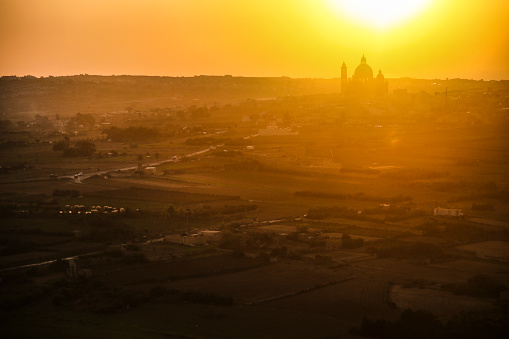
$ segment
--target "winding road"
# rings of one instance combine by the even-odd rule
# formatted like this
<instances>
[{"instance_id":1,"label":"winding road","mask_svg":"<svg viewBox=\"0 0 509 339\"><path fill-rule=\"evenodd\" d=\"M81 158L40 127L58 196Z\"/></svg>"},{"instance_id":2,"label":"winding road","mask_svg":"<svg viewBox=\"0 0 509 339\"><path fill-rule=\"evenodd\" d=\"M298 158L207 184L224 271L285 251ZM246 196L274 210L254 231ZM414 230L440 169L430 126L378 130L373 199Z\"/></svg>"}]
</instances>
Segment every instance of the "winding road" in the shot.
<instances>
[{"instance_id":1,"label":"winding road","mask_svg":"<svg viewBox=\"0 0 509 339\"><path fill-rule=\"evenodd\" d=\"M100 175L105 175L110 172L121 171L128 171L137 169L137 166L130 166L116 169L112 169L100 171L95 171L87 173L82 173L84 174L79 176L71 175L60 176L56 179L70 179L79 184L84 183L81 181L93 176ZM193 152L186 155L182 156L187 158L203 154L208 152L217 148L223 147L225 144L221 144L210 146L204 149ZM156 162L148 163L146 167L153 167L162 165L167 163L176 162L180 162L179 158L173 158ZM255 134L241 138L245 140L258 136L259 134ZM46 178L40 178L38 179L32 179L32 181L49 180Z\"/></svg>"}]
</instances>

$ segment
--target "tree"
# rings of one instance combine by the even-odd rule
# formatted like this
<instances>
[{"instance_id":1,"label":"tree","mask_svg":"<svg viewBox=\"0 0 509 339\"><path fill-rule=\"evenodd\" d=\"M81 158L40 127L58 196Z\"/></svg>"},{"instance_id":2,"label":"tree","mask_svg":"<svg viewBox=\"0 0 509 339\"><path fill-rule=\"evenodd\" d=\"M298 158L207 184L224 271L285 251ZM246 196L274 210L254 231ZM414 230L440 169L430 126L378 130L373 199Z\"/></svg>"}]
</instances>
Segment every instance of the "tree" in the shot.
<instances>
[{"instance_id":1,"label":"tree","mask_svg":"<svg viewBox=\"0 0 509 339\"><path fill-rule=\"evenodd\" d=\"M95 123L95 119L93 115L91 114L87 114L77 113L76 115L69 120L69 124L70 128L72 126L76 127L78 126L93 127Z\"/></svg>"},{"instance_id":2,"label":"tree","mask_svg":"<svg viewBox=\"0 0 509 339\"><path fill-rule=\"evenodd\" d=\"M51 125L51 124L48 117L46 116L41 116L40 114L36 114L35 117L37 126L38 126L43 129L49 128Z\"/></svg>"},{"instance_id":3,"label":"tree","mask_svg":"<svg viewBox=\"0 0 509 339\"><path fill-rule=\"evenodd\" d=\"M174 206L175 205L169 205L163 212L163 217L168 220L173 220L177 212Z\"/></svg>"},{"instance_id":4,"label":"tree","mask_svg":"<svg viewBox=\"0 0 509 339\"><path fill-rule=\"evenodd\" d=\"M68 136L65 136L63 140L56 142L53 146L53 151L64 151L64 150L69 148L70 146L70 140Z\"/></svg>"},{"instance_id":5,"label":"tree","mask_svg":"<svg viewBox=\"0 0 509 339\"><path fill-rule=\"evenodd\" d=\"M89 141L78 141L75 146L75 147L79 152L81 155L86 156L91 156L96 150L95 145L93 142Z\"/></svg>"},{"instance_id":6,"label":"tree","mask_svg":"<svg viewBox=\"0 0 509 339\"><path fill-rule=\"evenodd\" d=\"M102 131L102 133L107 135L108 139L116 141L127 141L131 142L151 140L158 138L160 136L160 132L156 128L142 127L136 127L130 126L126 128L119 128L114 126L109 128Z\"/></svg>"},{"instance_id":7,"label":"tree","mask_svg":"<svg viewBox=\"0 0 509 339\"><path fill-rule=\"evenodd\" d=\"M364 240L361 238L354 239L350 236L348 234L344 233L342 236L342 247L348 249L352 249L356 248L361 247L364 245Z\"/></svg>"},{"instance_id":8,"label":"tree","mask_svg":"<svg viewBox=\"0 0 509 339\"><path fill-rule=\"evenodd\" d=\"M74 148L67 148L63 150L63 156L70 157L80 157L78 156L88 157L94 154L96 150L95 145L93 142L89 141L77 141Z\"/></svg>"},{"instance_id":9,"label":"tree","mask_svg":"<svg viewBox=\"0 0 509 339\"><path fill-rule=\"evenodd\" d=\"M11 120L0 120L0 129L5 129L9 128L13 125Z\"/></svg>"}]
</instances>

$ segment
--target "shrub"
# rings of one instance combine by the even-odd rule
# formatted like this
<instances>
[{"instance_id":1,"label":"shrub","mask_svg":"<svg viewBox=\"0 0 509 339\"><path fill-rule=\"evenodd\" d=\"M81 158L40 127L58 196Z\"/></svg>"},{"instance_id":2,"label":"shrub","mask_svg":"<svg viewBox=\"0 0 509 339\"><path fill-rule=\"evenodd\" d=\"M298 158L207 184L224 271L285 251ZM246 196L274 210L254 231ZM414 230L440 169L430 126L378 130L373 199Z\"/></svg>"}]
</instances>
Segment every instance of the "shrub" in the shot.
<instances>
[{"instance_id":1,"label":"shrub","mask_svg":"<svg viewBox=\"0 0 509 339\"><path fill-rule=\"evenodd\" d=\"M77 190L54 190L52 194L52 196L57 197L69 197L76 198L80 196L80 192Z\"/></svg>"},{"instance_id":2,"label":"shrub","mask_svg":"<svg viewBox=\"0 0 509 339\"><path fill-rule=\"evenodd\" d=\"M507 290L507 286L499 284L489 277L485 275L476 275L471 278L465 283L455 283L445 284L440 287L444 290L446 290L458 295L467 295L473 297L484 298L482 297L500 298L500 292Z\"/></svg>"},{"instance_id":3,"label":"shrub","mask_svg":"<svg viewBox=\"0 0 509 339\"><path fill-rule=\"evenodd\" d=\"M138 264L142 264L148 262L148 260L145 255L144 253L132 253L134 254L126 255L123 257L122 262L129 265Z\"/></svg>"},{"instance_id":4,"label":"shrub","mask_svg":"<svg viewBox=\"0 0 509 339\"><path fill-rule=\"evenodd\" d=\"M130 244L125 245L125 249L131 251L140 251L140 247L139 245L130 243Z\"/></svg>"},{"instance_id":5,"label":"shrub","mask_svg":"<svg viewBox=\"0 0 509 339\"><path fill-rule=\"evenodd\" d=\"M361 238L354 239L349 236L348 234L344 233L342 236L342 248L348 249L352 249L356 248L361 247L364 245L364 240Z\"/></svg>"},{"instance_id":6,"label":"shrub","mask_svg":"<svg viewBox=\"0 0 509 339\"><path fill-rule=\"evenodd\" d=\"M68 270L69 265L67 261L62 259L58 259L50 264L48 268L50 271L55 272L66 272L67 268Z\"/></svg>"}]
</instances>

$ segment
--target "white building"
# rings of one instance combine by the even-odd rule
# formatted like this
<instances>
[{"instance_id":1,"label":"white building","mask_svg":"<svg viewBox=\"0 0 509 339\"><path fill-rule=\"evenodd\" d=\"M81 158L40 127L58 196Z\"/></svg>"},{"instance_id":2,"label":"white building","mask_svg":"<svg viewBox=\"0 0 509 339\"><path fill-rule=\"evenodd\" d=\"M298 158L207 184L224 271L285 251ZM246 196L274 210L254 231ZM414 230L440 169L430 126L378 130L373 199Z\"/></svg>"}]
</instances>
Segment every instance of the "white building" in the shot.
<instances>
[{"instance_id":1,"label":"white building","mask_svg":"<svg viewBox=\"0 0 509 339\"><path fill-rule=\"evenodd\" d=\"M143 171L145 173L143 174L155 175L156 173L156 167L145 167Z\"/></svg>"},{"instance_id":2,"label":"white building","mask_svg":"<svg viewBox=\"0 0 509 339\"><path fill-rule=\"evenodd\" d=\"M266 129L260 129L258 133L262 136L281 136L296 135L300 134L296 131L293 131L289 128L280 128L275 124L274 123L264 128Z\"/></svg>"},{"instance_id":3,"label":"white building","mask_svg":"<svg viewBox=\"0 0 509 339\"><path fill-rule=\"evenodd\" d=\"M434 216L453 216L458 217L463 216L463 210L459 209L446 209L438 207L434 209Z\"/></svg>"}]
</instances>

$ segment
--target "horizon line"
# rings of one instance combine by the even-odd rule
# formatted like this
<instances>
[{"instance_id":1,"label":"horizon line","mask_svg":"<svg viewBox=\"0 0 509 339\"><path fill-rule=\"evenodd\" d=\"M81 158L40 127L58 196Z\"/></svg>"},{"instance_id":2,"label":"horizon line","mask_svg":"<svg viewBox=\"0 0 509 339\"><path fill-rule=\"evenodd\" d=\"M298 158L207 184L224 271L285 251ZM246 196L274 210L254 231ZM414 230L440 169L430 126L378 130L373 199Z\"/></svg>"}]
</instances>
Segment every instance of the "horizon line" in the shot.
<instances>
[{"instance_id":1,"label":"horizon line","mask_svg":"<svg viewBox=\"0 0 509 339\"><path fill-rule=\"evenodd\" d=\"M80 73L82 74L59 75L35 76L30 74L22 75L1 75L0 78L32 78L41 79L52 78L75 77L83 76L98 77L148 77L171 78L185 78L208 77L220 77L243 78L280 78L299 79L322 80L332 80L341 79L341 76L328 78L324 77L294 77L282 75L280 76L257 76L235 75L228 74L218 75L209 74L183 75L154 75L132 74L109 74L111 75ZM400 79L423 80L440 80L444 81L455 80L482 81L508 81L509 79L488 79L480 78L482 79L456 77L438 78L420 78L407 76L391 77L386 76L385 79Z\"/></svg>"}]
</instances>

